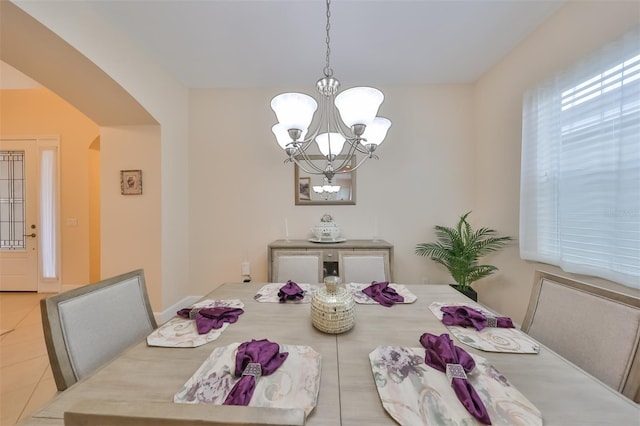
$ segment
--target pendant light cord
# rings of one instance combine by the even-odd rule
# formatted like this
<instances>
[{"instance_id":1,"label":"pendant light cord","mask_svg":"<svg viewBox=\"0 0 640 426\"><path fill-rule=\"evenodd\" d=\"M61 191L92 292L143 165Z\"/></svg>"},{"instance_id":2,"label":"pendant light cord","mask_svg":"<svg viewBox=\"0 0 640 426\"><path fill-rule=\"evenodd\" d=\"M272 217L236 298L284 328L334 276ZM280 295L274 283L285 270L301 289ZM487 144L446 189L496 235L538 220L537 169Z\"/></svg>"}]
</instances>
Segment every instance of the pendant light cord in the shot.
<instances>
[{"instance_id":1,"label":"pendant light cord","mask_svg":"<svg viewBox=\"0 0 640 426\"><path fill-rule=\"evenodd\" d=\"M333 75L333 71L330 66L330 19L331 14L330 11L330 0L327 0L326 3L326 64L324 69L324 73L325 77L330 77Z\"/></svg>"}]
</instances>

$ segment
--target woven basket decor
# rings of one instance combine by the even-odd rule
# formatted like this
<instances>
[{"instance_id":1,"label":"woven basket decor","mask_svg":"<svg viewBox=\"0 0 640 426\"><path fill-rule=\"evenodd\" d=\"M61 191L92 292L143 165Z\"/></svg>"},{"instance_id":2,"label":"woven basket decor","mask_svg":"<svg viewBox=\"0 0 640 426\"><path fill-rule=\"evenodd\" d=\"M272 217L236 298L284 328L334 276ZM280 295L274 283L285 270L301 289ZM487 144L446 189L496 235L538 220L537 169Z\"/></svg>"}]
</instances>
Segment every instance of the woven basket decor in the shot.
<instances>
[{"instance_id":1,"label":"woven basket decor","mask_svg":"<svg viewBox=\"0 0 640 426\"><path fill-rule=\"evenodd\" d=\"M342 287L338 287L334 292L330 291L326 288L319 289L314 296L311 302L311 318L313 326L319 330L326 333L336 334L345 332L353 328L355 321L355 302L352 296L348 290Z\"/></svg>"}]
</instances>

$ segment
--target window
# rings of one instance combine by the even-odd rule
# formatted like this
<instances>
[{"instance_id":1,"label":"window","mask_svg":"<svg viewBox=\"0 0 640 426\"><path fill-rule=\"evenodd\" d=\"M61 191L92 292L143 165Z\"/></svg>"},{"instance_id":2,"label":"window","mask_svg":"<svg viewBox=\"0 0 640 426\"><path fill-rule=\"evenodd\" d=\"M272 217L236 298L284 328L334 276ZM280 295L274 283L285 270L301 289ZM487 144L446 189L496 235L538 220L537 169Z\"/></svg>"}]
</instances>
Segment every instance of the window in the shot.
<instances>
[{"instance_id":1,"label":"window","mask_svg":"<svg viewBox=\"0 0 640 426\"><path fill-rule=\"evenodd\" d=\"M24 187L25 177L24 158L25 156L24 151L0 151L0 250L25 250L25 235L26 231L25 218L25 200Z\"/></svg>"},{"instance_id":2,"label":"window","mask_svg":"<svg viewBox=\"0 0 640 426\"><path fill-rule=\"evenodd\" d=\"M41 149L41 157L40 213L41 223L41 243L42 277L45 279L58 279L58 270L57 247L58 243L57 230L57 172L56 168L57 164L57 147L48 146Z\"/></svg>"},{"instance_id":3,"label":"window","mask_svg":"<svg viewBox=\"0 0 640 426\"><path fill-rule=\"evenodd\" d=\"M523 124L520 211L520 254L522 258L560 266L564 271L600 277L640 289L640 30L635 30L585 60L525 93L523 104Z\"/></svg>"}]
</instances>

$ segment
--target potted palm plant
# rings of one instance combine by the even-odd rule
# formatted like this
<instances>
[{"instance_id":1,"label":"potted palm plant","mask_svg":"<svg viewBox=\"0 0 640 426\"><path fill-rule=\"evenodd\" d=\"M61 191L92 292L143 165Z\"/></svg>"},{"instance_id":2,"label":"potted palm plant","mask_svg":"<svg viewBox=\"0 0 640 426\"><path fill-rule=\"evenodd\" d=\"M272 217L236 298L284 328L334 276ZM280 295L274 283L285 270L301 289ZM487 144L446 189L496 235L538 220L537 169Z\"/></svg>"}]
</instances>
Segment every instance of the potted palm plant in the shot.
<instances>
[{"instance_id":1,"label":"potted palm plant","mask_svg":"<svg viewBox=\"0 0 640 426\"><path fill-rule=\"evenodd\" d=\"M497 236L497 231L484 227L474 230L468 222L467 218L471 211L461 216L455 228L437 225L435 227L437 242L417 244L415 252L420 256L428 256L434 261L446 267L456 284L450 284L459 291L472 299L477 301L477 293L470 285L474 282L492 274L499 269L492 265L479 264L479 258L502 248L514 238L507 236Z\"/></svg>"}]
</instances>

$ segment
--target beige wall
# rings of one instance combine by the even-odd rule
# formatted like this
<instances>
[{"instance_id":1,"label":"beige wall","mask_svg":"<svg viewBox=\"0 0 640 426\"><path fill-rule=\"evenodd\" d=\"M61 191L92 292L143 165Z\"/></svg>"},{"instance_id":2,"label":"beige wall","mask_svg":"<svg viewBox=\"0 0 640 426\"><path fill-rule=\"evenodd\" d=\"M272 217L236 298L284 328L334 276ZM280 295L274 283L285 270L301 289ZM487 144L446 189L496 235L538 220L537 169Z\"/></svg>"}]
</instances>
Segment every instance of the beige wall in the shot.
<instances>
[{"instance_id":1,"label":"beige wall","mask_svg":"<svg viewBox=\"0 0 640 426\"><path fill-rule=\"evenodd\" d=\"M240 267L245 255L251 263L253 281L267 280L267 244L285 236L284 222L286 217L291 238L310 238L309 229L318 222L323 213L331 213L348 238L368 239L373 236L376 221L380 237L395 245L395 279L400 282L447 282L446 274L425 259L414 255L415 244L432 237L431 228L437 223L454 221L457 216L469 210L474 173L473 168L472 87L467 85L444 85L413 87L381 87L386 97L379 114L390 117L393 123L386 140L379 149L380 160L372 160L357 171L357 204L353 206L294 206L293 165L283 163L285 157L269 129L277 121L269 106L271 98L285 88L259 90L190 90L190 186L191 196L189 211L190 233L190 273L195 294L201 294L223 282L241 280ZM313 83L309 87L287 88L312 93Z\"/></svg>"},{"instance_id":2,"label":"beige wall","mask_svg":"<svg viewBox=\"0 0 640 426\"><path fill-rule=\"evenodd\" d=\"M108 277L136 269L144 269L149 296L153 306L161 306L162 296L161 289L157 284L161 278L159 272L154 266L159 258L161 250L161 216L157 213L160 209L161 189L159 185L161 172L159 152L156 148L159 137L159 126L123 126L120 127L101 128L101 205L102 231L101 236L102 248L101 267L103 276ZM143 193L139 195L121 195L120 170L142 170ZM117 252L117 256L112 255Z\"/></svg>"},{"instance_id":3,"label":"beige wall","mask_svg":"<svg viewBox=\"0 0 640 426\"><path fill-rule=\"evenodd\" d=\"M82 285L138 268L144 268L153 306L160 310L162 299L160 270L156 266L161 253L160 156L158 145L160 135L159 126L124 126L117 128L100 127L48 89L0 90L0 136L36 135L60 135L61 151L61 198L62 284L66 286ZM120 170L143 169L144 192L142 196L124 196L120 194ZM67 226L67 219L77 218L77 226Z\"/></svg>"},{"instance_id":4,"label":"beige wall","mask_svg":"<svg viewBox=\"0 0 640 426\"><path fill-rule=\"evenodd\" d=\"M585 2L569 3L543 24L535 33L477 82L474 99L475 109L477 156L477 171L474 188L477 217L482 222L514 236L518 236L519 210L520 155L522 97L527 88L532 86L621 35L624 31L640 24L640 5L636 2ZM501 271L496 275L479 282L476 286L481 295L481 301L519 321L523 318L532 284L534 270L541 269L567 274L554 267L520 260L516 243L510 249L494 258ZM630 293L628 288L592 278L577 277Z\"/></svg>"},{"instance_id":5,"label":"beige wall","mask_svg":"<svg viewBox=\"0 0 640 426\"><path fill-rule=\"evenodd\" d=\"M83 285L89 282L89 224L90 220L89 207L89 175L91 171L88 159L89 146L99 134L99 127L80 112L53 93L46 89L30 89L26 90L0 90L0 136L21 136L58 135L60 140L61 209L62 283L66 285ZM77 220L77 225L70 225L67 220Z\"/></svg>"}]
</instances>

